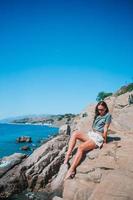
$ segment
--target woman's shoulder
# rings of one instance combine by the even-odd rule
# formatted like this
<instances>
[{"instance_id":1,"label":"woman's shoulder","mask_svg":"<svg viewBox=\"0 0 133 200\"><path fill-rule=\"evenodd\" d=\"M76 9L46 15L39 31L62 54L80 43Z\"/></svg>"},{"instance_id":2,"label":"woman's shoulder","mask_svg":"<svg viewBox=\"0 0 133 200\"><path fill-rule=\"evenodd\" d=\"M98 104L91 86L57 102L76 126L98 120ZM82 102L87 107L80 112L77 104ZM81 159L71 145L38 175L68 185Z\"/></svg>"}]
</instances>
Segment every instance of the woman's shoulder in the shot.
<instances>
[{"instance_id":1,"label":"woman's shoulder","mask_svg":"<svg viewBox=\"0 0 133 200\"><path fill-rule=\"evenodd\" d=\"M106 116L107 117L112 117L111 113L110 112L106 113L105 117Z\"/></svg>"}]
</instances>

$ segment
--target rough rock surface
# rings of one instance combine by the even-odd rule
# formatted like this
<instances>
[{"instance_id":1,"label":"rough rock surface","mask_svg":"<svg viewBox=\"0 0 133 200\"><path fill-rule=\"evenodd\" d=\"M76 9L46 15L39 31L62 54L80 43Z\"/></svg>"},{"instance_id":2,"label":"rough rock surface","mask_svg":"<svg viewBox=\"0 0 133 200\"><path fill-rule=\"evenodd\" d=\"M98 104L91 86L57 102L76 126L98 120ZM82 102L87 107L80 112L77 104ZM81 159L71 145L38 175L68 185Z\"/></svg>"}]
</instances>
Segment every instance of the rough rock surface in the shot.
<instances>
[{"instance_id":1,"label":"rough rock surface","mask_svg":"<svg viewBox=\"0 0 133 200\"><path fill-rule=\"evenodd\" d=\"M124 200L129 199L131 200L133 196L133 192L132 188L133 184L133 160L132 158L133 152L132 148L133 144L133 135L129 134L130 135L111 135L111 134L107 137L109 138L108 143L101 149L96 149L87 153L85 158L82 162L77 168L77 172L75 178L66 180L64 184L63 199L66 200L115 200ZM93 156L90 156L92 152ZM117 139L120 138L120 140Z\"/></svg>"},{"instance_id":2,"label":"rough rock surface","mask_svg":"<svg viewBox=\"0 0 133 200\"><path fill-rule=\"evenodd\" d=\"M112 115L112 123L110 128L112 132L127 133L132 133L133 135L133 125L132 121L133 117L133 104L129 105L128 102L128 98L133 92L128 92L119 96L111 96L105 99L105 101L108 105L110 111ZM85 108L80 114L80 115L76 117L71 127L72 130L79 130L85 133L87 133L87 131L91 129L94 116L94 112L96 104L91 104Z\"/></svg>"},{"instance_id":3,"label":"rough rock surface","mask_svg":"<svg viewBox=\"0 0 133 200\"><path fill-rule=\"evenodd\" d=\"M67 124L63 125L62 125L59 130L59 133L62 134L70 135L71 129L69 125Z\"/></svg>"},{"instance_id":4,"label":"rough rock surface","mask_svg":"<svg viewBox=\"0 0 133 200\"><path fill-rule=\"evenodd\" d=\"M64 200L125 200L127 199L132 200L133 196L133 155L133 122L132 124L133 116L133 105L128 105L128 98L131 93L127 93L119 96L118 97L112 96L105 99L108 105L113 118L109 133L108 138L107 144L102 147L102 149L96 149L88 152L81 163L77 168L77 172L75 177L73 179L69 179L64 182L63 199ZM71 127L72 130L71 135L74 130L79 130L85 133L91 128L94 115L95 104L91 104L77 117ZM70 160L70 164L74 157Z\"/></svg>"},{"instance_id":5,"label":"rough rock surface","mask_svg":"<svg viewBox=\"0 0 133 200\"><path fill-rule=\"evenodd\" d=\"M63 163L65 153L66 149L66 145L68 142L68 136L64 134L61 134L44 144L40 147L35 150L29 157L24 160L21 164L17 165L6 173L0 180L0 198L6 198L11 196L12 194L17 193L28 187L31 191L37 191L45 189L46 186L52 178L56 175L59 170L61 163Z\"/></svg>"},{"instance_id":6,"label":"rough rock surface","mask_svg":"<svg viewBox=\"0 0 133 200\"><path fill-rule=\"evenodd\" d=\"M5 170L7 170L3 173L1 178L0 179L0 199L5 199L9 197L14 193L18 193L27 187L25 176L24 177L23 171L20 171L19 168L20 162L23 161L22 158L22 156L18 154L14 154L6 158L6 160L10 162L5 166Z\"/></svg>"},{"instance_id":7,"label":"rough rock surface","mask_svg":"<svg viewBox=\"0 0 133 200\"><path fill-rule=\"evenodd\" d=\"M59 136L48 142L46 146L44 147L43 145L38 149L28 158L27 158L22 167L26 168L26 172L25 174L27 178L28 184L28 185L31 189L38 190L45 186L52 177L53 176L59 171L60 164L63 162L64 156L66 149L66 145L67 141L65 137L67 137L62 135L63 136Z\"/></svg>"},{"instance_id":8,"label":"rough rock surface","mask_svg":"<svg viewBox=\"0 0 133 200\"><path fill-rule=\"evenodd\" d=\"M15 153L10 156L3 157L3 159L1 159L0 164L0 178L8 171L16 165L22 162L23 158L27 157L26 156L25 154L19 153Z\"/></svg>"},{"instance_id":9,"label":"rough rock surface","mask_svg":"<svg viewBox=\"0 0 133 200\"><path fill-rule=\"evenodd\" d=\"M133 147L133 125L132 121L133 117L133 105L128 105L128 97L131 92L118 96L119 97L112 96L105 99L109 106L113 118L108 137L107 144L100 149L95 149L86 153L80 164L77 168L76 175L74 178L63 181L68 166L63 164L63 162L68 145L69 135L65 129L65 125L60 131L60 134L37 149L27 158L26 158L19 164L14 166L3 174L0 180L0 200L9 197L14 193L18 193L27 188L35 198L35 192L42 192L40 196L40 200L44 199L53 200L59 199L68 200L132 200L133 196ZM75 119L71 126L71 135L74 130L79 130L85 133L90 129L93 121L95 104L91 104L80 113ZM70 160L70 165L74 158L76 149L80 142L78 142L73 152L72 157Z\"/></svg>"},{"instance_id":10,"label":"rough rock surface","mask_svg":"<svg viewBox=\"0 0 133 200\"><path fill-rule=\"evenodd\" d=\"M32 140L31 137L27 136L20 136L22 137L18 137L16 140L16 142L21 143L25 142L29 143L33 141Z\"/></svg>"},{"instance_id":11,"label":"rough rock surface","mask_svg":"<svg viewBox=\"0 0 133 200\"><path fill-rule=\"evenodd\" d=\"M57 176L51 183L51 189L54 190L59 189L57 188L62 187L63 182L68 169L68 165L66 164L62 164L59 171Z\"/></svg>"}]
</instances>

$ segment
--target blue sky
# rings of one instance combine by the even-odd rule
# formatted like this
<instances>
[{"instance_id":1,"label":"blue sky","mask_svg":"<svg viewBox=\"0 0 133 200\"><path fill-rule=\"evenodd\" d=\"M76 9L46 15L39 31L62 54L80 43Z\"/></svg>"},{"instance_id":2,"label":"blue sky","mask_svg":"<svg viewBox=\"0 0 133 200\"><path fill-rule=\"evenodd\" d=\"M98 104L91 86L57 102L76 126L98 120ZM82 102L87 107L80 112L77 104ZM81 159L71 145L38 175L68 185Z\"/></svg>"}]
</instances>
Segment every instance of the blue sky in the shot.
<instances>
[{"instance_id":1,"label":"blue sky","mask_svg":"<svg viewBox=\"0 0 133 200\"><path fill-rule=\"evenodd\" d=\"M78 113L90 103L94 102L99 91L115 92L119 87L126 83L133 81L133 61L132 57L133 53L133 0L86 0L82 1L76 0L24 0L8 0L2 1L0 1L0 84L0 118L18 115L33 114L49 114Z\"/></svg>"}]
</instances>

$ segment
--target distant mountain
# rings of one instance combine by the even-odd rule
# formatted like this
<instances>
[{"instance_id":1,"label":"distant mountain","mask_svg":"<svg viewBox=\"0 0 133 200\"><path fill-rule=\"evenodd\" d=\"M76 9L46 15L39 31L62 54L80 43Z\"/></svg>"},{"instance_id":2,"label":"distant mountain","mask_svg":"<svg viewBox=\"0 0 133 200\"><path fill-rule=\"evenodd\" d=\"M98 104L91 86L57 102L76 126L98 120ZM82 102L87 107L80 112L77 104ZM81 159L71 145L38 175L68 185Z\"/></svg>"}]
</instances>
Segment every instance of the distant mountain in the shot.
<instances>
[{"instance_id":1,"label":"distant mountain","mask_svg":"<svg viewBox=\"0 0 133 200\"><path fill-rule=\"evenodd\" d=\"M0 123L9 123L20 124L24 124L41 125L50 125L59 127L63 125L64 124L71 124L74 119L77 115L69 113L65 113L67 114L60 114L54 115L50 114L36 115L29 115L14 117L7 118L0 121Z\"/></svg>"},{"instance_id":2,"label":"distant mountain","mask_svg":"<svg viewBox=\"0 0 133 200\"><path fill-rule=\"evenodd\" d=\"M27 115L17 116L5 118L0 120L0 123L9 123L15 120L20 120L26 118L30 118L41 117L52 116L49 114L44 114L40 115L34 114L30 114L32 115Z\"/></svg>"},{"instance_id":3,"label":"distant mountain","mask_svg":"<svg viewBox=\"0 0 133 200\"><path fill-rule=\"evenodd\" d=\"M51 125L59 127L63 125L64 124L71 124L74 119L76 115L75 114L67 113L68 114L60 115L62 114L54 115L46 115L27 117L27 116L20 119L15 119L11 121L11 123L20 124L30 124L34 125L32 124L37 125Z\"/></svg>"}]
</instances>

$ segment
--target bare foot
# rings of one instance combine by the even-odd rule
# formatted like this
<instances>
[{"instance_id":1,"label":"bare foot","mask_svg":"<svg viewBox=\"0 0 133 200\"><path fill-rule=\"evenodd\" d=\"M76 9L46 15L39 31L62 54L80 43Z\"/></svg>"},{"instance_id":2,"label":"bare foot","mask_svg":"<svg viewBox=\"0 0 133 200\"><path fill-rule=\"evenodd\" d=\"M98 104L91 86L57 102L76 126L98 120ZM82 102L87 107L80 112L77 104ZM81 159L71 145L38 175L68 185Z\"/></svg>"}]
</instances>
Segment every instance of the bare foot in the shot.
<instances>
[{"instance_id":1,"label":"bare foot","mask_svg":"<svg viewBox=\"0 0 133 200\"><path fill-rule=\"evenodd\" d=\"M69 169L64 179L64 181L69 178L72 178L70 179L74 178L74 177L76 173L77 172Z\"/></svg>"}]
</instances>

